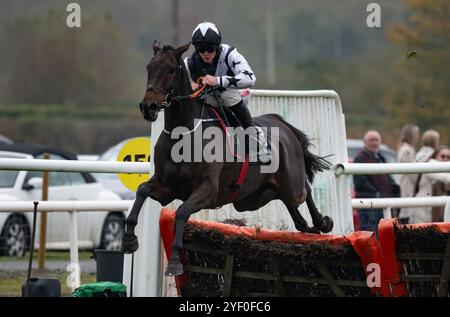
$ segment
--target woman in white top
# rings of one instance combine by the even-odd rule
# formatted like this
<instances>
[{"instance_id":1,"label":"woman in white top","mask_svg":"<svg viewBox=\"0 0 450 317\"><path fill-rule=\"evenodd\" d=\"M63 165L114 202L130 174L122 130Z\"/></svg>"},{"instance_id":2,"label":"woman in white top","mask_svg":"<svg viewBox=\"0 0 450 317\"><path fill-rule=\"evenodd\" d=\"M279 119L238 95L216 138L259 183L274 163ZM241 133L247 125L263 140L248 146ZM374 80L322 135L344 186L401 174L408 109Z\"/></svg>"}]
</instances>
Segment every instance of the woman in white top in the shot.
<instances>
[{"instance_id":1,"label":"woman in white top","mask_svg":"<svg viewBox=\"0 0 450 317\"><path fill-rule=\"evenodd\" d=\"M422 136L422 146L419 150L416 155L416 162L427 162L435 151L436 150L440 140L440 135L438 131L431 129L429 129L424 132Z\"/></svg>"},{"instance_id":2,"label":"woman in white top","mask_svg":"<svg viewBox=\"0 0 450 317\"><path fill-rule=\"evenodd\" d=\"M450 185L450 173L431 173L433 174L424 173L419 176L418 190L415 196L418 197L431 197L433 184L438 181L443 182L448 189ZM409 208L404 215L402 209L402 217L409 217L409 223L423 223L432 221L432 207L420 207L416 208ZM450 161L450 149L446 146L440 146L433 154L429 162L445 162Z\"/></svg>"}]
</instances>

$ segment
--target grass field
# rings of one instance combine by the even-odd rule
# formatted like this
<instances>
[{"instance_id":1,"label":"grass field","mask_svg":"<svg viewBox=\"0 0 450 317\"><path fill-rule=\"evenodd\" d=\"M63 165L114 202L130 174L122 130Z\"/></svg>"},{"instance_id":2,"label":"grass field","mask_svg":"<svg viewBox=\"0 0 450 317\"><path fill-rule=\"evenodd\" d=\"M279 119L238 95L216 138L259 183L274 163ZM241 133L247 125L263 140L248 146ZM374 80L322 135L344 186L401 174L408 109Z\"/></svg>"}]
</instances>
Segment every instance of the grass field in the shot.
<instances>
[{"instance_id":1,"label":"grass field","mask_svg":"<svg viewBox=\"0 0 450 317\"><path fill-rule=\"evenodd\" d=\"M47 251L46 254L46 260L58 260L65 261L65 260L69 261L70 259L70 253L66 251ZM21 257L16 257L0 256L0 263L5 262L18 261L22 261L26 262L30 259L28 258L29 254L27 253L25 256ZM79 252L79 259L80 261L85 260L89 260L93 254L93 252L89 251L81 251L83 252ZM33 257L33 263L37 263L38 259L38 251L35 251Z\"/></svg>"},{"instance_id":2,"label":"grass field","mask_svg":"<svg viewBox=\"0 0 450 317\"><path fill-rule=\"evenodd\" d=\"M8 277L0 280L0 297L21 297L21 287L26 278L26 271L12 271L14 272L9 272ZM66 280L69 273L64 271L53 271L51 272L45 271L43 272L33 272L32 277L39 277L58 278L61 283L61 296L71 296L71 289L67 285ZM84 284L91 283L96 281L96 273L81 273L80 280L80 284Z\"/></svg>"},{"instance_id":3,"label":"grass field","mask_svg":"<svg viewBox=\"0 0 450 317\"><path fill-rule=\"evenodd\" d=\"M27 274L27 270L0 270L0 297L8 297L21 296L21 287L26 278ZM61 283L61 296L71 296L71 289L68 287L66 282L69 272L62 270L39 270L33 269L31 275L33 277L39 277L58 278ZM46 254L46 261L65 261L69 262L70 258L70 253L66 251L48 251ZM23 257L8 257L4 256L0 257L0 268L2 263L19 262L28 262L28 254ZM80 281L81 284L91 283L96 281L96 273L89 273L81 272ZM92 252L88 251L79 252L79 261L86 261L91 260ZM35 252L33 259L34 266L38 261L38 256Z\"/></svg>"}]
</instances>

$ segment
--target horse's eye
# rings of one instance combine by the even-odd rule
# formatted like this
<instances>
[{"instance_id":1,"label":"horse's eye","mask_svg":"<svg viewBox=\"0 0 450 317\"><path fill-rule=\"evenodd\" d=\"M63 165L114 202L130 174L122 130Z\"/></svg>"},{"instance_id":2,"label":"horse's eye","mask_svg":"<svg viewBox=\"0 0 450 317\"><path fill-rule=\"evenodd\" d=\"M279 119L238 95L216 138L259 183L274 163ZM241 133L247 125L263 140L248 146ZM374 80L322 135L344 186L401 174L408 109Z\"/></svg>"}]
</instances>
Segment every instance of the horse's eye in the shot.
<instances>
[{"instance_id":1,"label":"horse's eye","mask_svg":"<svg viewBox=\"0 0 450 317\"><path fill-rule=\"evenodd\" d=\"M169 74L172 75L175 73L175 69L169 69Z\"/></svg>"}]
</instances>

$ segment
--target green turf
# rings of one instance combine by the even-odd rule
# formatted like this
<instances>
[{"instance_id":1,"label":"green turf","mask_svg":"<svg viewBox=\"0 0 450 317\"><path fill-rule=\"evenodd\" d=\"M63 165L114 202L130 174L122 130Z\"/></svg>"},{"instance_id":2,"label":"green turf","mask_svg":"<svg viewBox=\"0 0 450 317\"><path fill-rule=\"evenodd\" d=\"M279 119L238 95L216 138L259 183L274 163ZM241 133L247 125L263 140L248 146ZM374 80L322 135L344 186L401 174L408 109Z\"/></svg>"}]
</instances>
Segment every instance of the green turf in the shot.
<instances>
[{"instance_id":1,"label":"green turf","mask_svg":"<svg viewBox=\"0 0 450 317\"><path fill-rule=\"evenodd\" d=\"M2 279L0 276L0 297L21 297L21 287L26 277L26 272L12 272L9 277ZM67 285L66 281L68 274L67 272L56 272L54 273L47 273L43 274L35 273L32 276L34 277L43 276L55 278L59 278L61 282L61 296L68 297L66 296L71 296L71 289ZM96 281L96 273L81 273L80 279L80 283L83 284L91 283Z\"/></svg>"}]
</instances>

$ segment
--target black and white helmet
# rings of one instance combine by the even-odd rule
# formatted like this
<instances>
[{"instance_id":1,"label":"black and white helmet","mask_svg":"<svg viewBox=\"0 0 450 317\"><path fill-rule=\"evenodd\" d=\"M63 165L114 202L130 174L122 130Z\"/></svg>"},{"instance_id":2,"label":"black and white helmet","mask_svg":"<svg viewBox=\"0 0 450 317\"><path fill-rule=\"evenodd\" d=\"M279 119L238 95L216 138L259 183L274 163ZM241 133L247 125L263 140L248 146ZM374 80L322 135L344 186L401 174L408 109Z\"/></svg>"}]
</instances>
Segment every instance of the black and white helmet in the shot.
<instances>
[{"instance_id":1,"label":"black and white helmet","mask_svg":"<svg viewBox=\"0 0 450 317\"><path fill-rule=\"evenodd\" d=\"M194 45L202 43L207 43L219 45L221 42L221 34L219 30L216 26L215 24L208 22L204 22L197 25L192 34L192 44Z\"/></svg>"}]
</instances>

